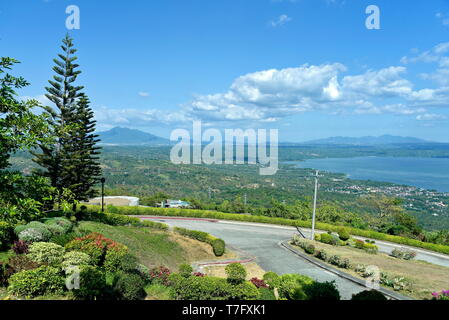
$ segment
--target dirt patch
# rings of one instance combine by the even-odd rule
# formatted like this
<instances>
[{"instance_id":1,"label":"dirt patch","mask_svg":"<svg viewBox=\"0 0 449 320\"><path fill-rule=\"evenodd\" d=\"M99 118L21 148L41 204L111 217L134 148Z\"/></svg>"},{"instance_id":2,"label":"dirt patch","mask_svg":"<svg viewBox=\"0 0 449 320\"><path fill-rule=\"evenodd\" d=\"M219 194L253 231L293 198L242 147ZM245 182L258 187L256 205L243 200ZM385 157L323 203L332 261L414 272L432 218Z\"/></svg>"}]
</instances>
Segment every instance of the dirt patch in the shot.
<instances>
[{"instance_id":1,"label":"dirt patch","mask_svg":"<svg viewBox=\"0 0 449 320\"><path fill-rule=\"evenodd\" d=\"M249 280L254 277L261 279L266 272L256 263L255 262L251 262L249 263L243 264L247 272L247 280ZM210 266L206 267L203 267L204 273L209 276L214 276L222 278L226 278L226 274L225 270L226 266Z\"/></svg>"}]
</instances>

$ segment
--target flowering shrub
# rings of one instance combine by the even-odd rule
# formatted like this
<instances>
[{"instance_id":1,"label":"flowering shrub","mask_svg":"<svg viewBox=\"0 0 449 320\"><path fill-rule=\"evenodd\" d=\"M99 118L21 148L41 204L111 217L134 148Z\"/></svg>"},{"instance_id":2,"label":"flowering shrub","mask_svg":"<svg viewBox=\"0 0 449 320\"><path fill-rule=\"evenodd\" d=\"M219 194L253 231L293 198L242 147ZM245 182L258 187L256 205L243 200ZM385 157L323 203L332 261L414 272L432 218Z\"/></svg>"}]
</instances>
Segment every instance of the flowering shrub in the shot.
<instances>
[{"instance_id":1,"label":"flowering shrub","mask_svg":"<svg viewBox=\"0 0 449 320\"><path fill-rule=\"evenodd\" d=\"M151 282L154 284L160 284L168 286L169 284L169 279L170 273L171 273L169 269L163 266L162 266L151 269L149 275L150 273Z\"/></svg>"},{"instance_id":2,"label":"flowering shrub","mask_svg":"<svg viewBox=\"0 0 449 320\"><path fill-rule=\"evenodd\" d=\"M124 250L125 246L105 237L98 233L91 233L84 237L76 238L68 243L67 243L65 247L69 251L75 250L83 252L89 255L92 259L92 263L96 265L102 265L109 250Z\"/></svg>"},{"instance_id":3,"label":"flowering shrub","mask_svg":"<svg viewBox=\"0 0 449 320\"><path fill-rule=\"evenodd\" d=\"M254 284L257 288L268 288L268 285L266 284L264 280L256 278L257 277L253 277L254 278L250 279L250 282Z\"/></svg>"},{"instance_id":4,"label":"flowering shrub","mask_svg":"<svg viewBox=\"0 0 449 320\"><path fill-rule=\"evenodd\" d=\"M432 295L432 300L449 300L449 290L444 290L440 292L433 292Z\"/></svg>"},{"instance_id":5,"label":"flowering shrub","mask_svg":"<svg viewBox=\"0 0 449 320\"><path fill-rule=\"evenodd\" d=\"M21 240L17 241L15 241L12 247L12 250L17 254L27 254L29 249L29 247L28 242Z\"/></svg>"},{"instance_id":6,"label":"flowering shrub","mask_svg":"<svg viewBox=\"0 0 449 320\"><path fill-rule=\"evenodd\" d=\"M58 265L62 262L65 251L64 247L58 245L53 243L41 242L36 242L31 244L29 248L29 252L27 255L31 260L37 262L55 266Z\"/></svg>"}]
</instances>

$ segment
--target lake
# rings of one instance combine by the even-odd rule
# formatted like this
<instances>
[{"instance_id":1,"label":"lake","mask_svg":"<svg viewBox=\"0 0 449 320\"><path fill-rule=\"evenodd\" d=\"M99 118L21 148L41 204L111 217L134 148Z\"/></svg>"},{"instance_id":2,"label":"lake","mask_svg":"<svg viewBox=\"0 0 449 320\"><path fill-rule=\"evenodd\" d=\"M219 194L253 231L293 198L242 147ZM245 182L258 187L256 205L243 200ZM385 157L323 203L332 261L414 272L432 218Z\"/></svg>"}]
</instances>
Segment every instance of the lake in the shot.
<instances>
[{"instance_id":1,"label":"lake","mask_svg":"<svg viewBox=\"0 0 449 320\"><path fill-rule=\"evenodd\" d=\"M449 158L417 158L409 157L405 158L399 157L356 157L352 158L334 158L312 159L304 161L292 162L303 168L311 168L324 171L347 174L348 177L354 179L380 181L414 186L427 189L434 189L443 192L449 192Z\"/></svg>"}]
</instances>

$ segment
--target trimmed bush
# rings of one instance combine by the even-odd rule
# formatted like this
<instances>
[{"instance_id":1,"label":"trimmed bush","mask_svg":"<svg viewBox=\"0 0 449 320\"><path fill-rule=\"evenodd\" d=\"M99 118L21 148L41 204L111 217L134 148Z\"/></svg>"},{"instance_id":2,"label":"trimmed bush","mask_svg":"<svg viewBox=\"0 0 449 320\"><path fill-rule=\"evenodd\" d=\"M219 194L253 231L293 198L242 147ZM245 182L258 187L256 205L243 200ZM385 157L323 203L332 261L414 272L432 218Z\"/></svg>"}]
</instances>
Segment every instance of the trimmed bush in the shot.
<instances>
[{"instance_id":1,"label":"trimmed bush","mask_svg":"<svg viewBox=\"0 0 449 320\"><path fill-rule=\"evenodd\" d=\"M75 288L71 291L76 299L87 300L102 299L105 295L107 291L107 287L105 273L101 271L101 269L97 267L88 265L83 265L79 267L79 288Z\"/></svg>"},{"instance_id":2,"label":"trimmed bush","mask_svg":"<svg viewBox=\"0 0 449 320\"><path fill-rule=\"evenodd\" d=\"M339 229L338 233L340 240L345 241L349 240L350 236L350 235L347 229L345 228L340 228L340 231Z\"/></svg>"},{"instance_id":3,"label":"trimmed bush","mask_svg":"<svg viewBox=\"0 0 449 320\"><path fill-rule=\"evenodd\" d=\"M335 280L331 282L326 282L322 283L318 282L314 282L305 286L304 291L307 297L307 300L320 301L333 301L340 300L340 295L335 283Z\"/></svg>"},{"instance_id":4,"label":"trimmed bush","mask_svg":"<svg viewBox=\"0 0 449 320\"><path fill-rule=\"evenodd\" d=\"M337 245L338 243L338 239L330 234L326 233L322 233L324 234L321 234L320 239L321 242L331 245Z\"/></svg>"},{"instance_id":5,"label":"trimmed bush","mask_svg":"<svg viewBox=\"0 0 449 320\"><path fill-rule=\"evenodd\" d=\"M34 242L29 247L29 251L27 255L30 259L36 262L50 265L54 266L58 265L62 262L65 251L64 247L58 245L53 243L41 242Z\"/></svg>"},{"instance_id":6,"label":"trimmed bush","mask_svg":"<svg viewBox=\"0 0 449 320\"><path fill-rule=\"evenodd\" d=\"M41 263L35 262L30 259L27 256L23 255L18 255L16 256L10 257L8 261L8 270L9 274L12 274L17 273L22 271L35 269L41 266Z\"/></svg>"},{"instance_id":7,"label":"trimmed bush","mask_svg":"<svg viewBox=\"0 0 449 320\"><path fill-rule=\"evenodd\" d=\"M274 272L270 271L263 275L263 280L268 284L271 289L278 288L279 288L281 279L280 280L280 276Z\"/></svg>"},{"instance_id":8,"label":"trimmed bush","mask_svg":"<svg viewBox=\"0 0 449 320\"><path fill-rule=\"evenodd\" d=\"M303 275L293 274L285 274L280 276L279 291L280 298L290 300L306 300L307 296L304 290L305 286L312 284L315 281L311 278Z\"/></svg>"},{"instance_id":9,"label":"trimmed bush","mask_svg":"<svg viewBox=\"0 0 449 320\"><path fill-rule=\"evenodd\" d=\"M225 271L227 276L227 279L230 283L237 284L244 282L246 278L247 274L246 270L242 264L238 263L231 263L225 267Z\"/></svg>"},{"instance_id":10,"label":"trimmed bush","mask_svg":"<svg viewBox=\"0 0 449 320\"><path fill-rule=\"evenodd\" d=\"M382 293L378 291L373 289L374 290L367 290L360 292L356 294L353 294L351 300L355 300L359 301L366 300L370 301L379 300L388 300Z\"/></svg>"},{"instance_id":11,"label":"trimmed bush","mask_svg":"<svg viewBox=\"0 0 449 320\"><path fill-rule=\"evenodd\" d=\"M125 260L127 259L123 259L127 256L128 252L128 248L125 246L118 246L118 247L112 250L107 250L105 257L104 263L104 267L107 272L117 272L117 271L125 269L125 268L132 269L136 267L136 265L133 265L129 267L126 267Z\"/></svg>"},{"instance_id":12,"label":"trimmed bush","mask_svg":"<svg viewBox=\"0 0 449 320\"><path fill-rule=\"evenodd\" d=\"M377 254L378 252L378 247L376 245L369 243L365 243L363 246L363 250L364 250L368 253L373 254Z\"/></svg>"},{"instance_id":13,"label":"trimmed bush","mask_svg":"<svg viewBox=\"0 0 449 320\"><path fill-rule=\"evenodd\" d=\"M205 232L193 230L186 229L184 228L176 227L175 226L174 231L184 236L203 242L210 244L212 246L215 256L221 256L224 254L225 250L225 242L221 239L215 237Z\"/></svg>"},{"instance_id":14,"label":"trimmed bush","mask_svg":"<svg viewBox=\"0 0 449 320\"><path fill-rule=\"evenodd\" d=\"M416 256L416 252L414 252L414 251L401 248L402 249L394 249L391 253L390 255L397 258L407 260L411 260L415 258Z\"/></svg>"},{"instance_id":15,"label":"trimmed bush","mask_svg":"<svg viewBox=\"0 0 449 320\"><path fill-rule=\"evenodd\" d=\"M171 274L170 279L171 289L170 294L171 298L179 300L251 300L259 298L259 290L251 283L246 281L236 285L232 284L225 279L214 277L203 277L191 276L187 278L184 277L179 274Z\"/></svg>"},{"instance_id":16,"label":"trimmed bush","mask_svg":"<svg viewBox=\"0 0 449 320\"><path fill-rule=\"evenodd\" d=\"M263 216L226 213L208 210L183 209L165 208L131 207L116 207L119 214L126 215L144 215L167 216L175 216L216 219L240 221L263 223L283 225L295 227L311 228L311 221L296 220ZM386 241L412 246L443 253L449 254L449 246L430 243L408 238L386 234L370 230L365 230L349 227L346 228L351 235ZM340 227L326 223L316 222L316 229L337 232ZM98 206L87 206L94 212L100 212L101 208Z\"/></svg>"},{"instance_id":17,"label":"trimmed bush","mask_svg":"<svg viewBox=\"0 0 449 320\"><path fill-rule=\"evenodd\" d=\"M179 267L179 274L180 274L184 277L188 277L192 275L193 269L190 264L181 264Z\"/></svg>"},{"instance_id":18,"label":"trimmed bush","mask_svg":"<svg viewBox=\"0 0 449 320\"><path fill-rule=\"evenodd\" d=\"M85 253L78 251L72 251L65 254L64 253L63 260L61 266L63 270L65 270L72 266L76 266L89 265L91 264L91 257Z\"/></svg>"},{"instance_id":19,"label":"trimmed bush","mask_svg":"<svg viewBox=\"0 0 449 320\"><path fill-rule=\"evenodd\" d=\"M317 250L314 255L317 258L324 261L327 261L328 257L328 256L327 252L323 249L321 250Z\"/></svg>"},{"instance_id":20,"label":"trimmed bush","mask_svg":"<svg viewBox=\"0 0 449 320\"><path fill-rule=\"evenodd\" d=\"M40 229L33 228L29 228L20 232L18 236L19 239L26 242L40 242L48 240L44 235Z\"/></svg>"},{"instance_id":21,"label":"trimmed bush","mask_svg":"<svg viewBox=\"0 0 449 320\"><path fill-rule=\"evenodd\" d=\"M315 252L315 247L314 245L309 243L310 244L307 244L304 248L305 252L309 254L314 254Z\"/></svg>"},{"instance_id":22,"label":"trimmed bush","mask_svg":"<svg viewBox=\"0 0 449 320\"><path fill-rule=\"evenodd\" d=\"M46 220L45 223L50 230L56 226L59 227L54 230L60 230L61 227L63 231L61 234L63 234L71 232L73 227L73 223L69 220L65 218L61 217L54 217L56 218L51 218Z\"/></svg>"},{"instance_id":23,"label":"trimmed bush","mask_svg":"<svg viewBox=\"0 0 449 320\"><path fill-rule=\"evenodd\" d=\"M151 268L149 275L150 273L151 283L154 284L160 284L168 286L169 284L169 277L171 273L169 269L163 266L159 266L161 267Z\"/></svg>"},{"instance_id":24,"label":"trimmed bush","mask_svg":"<svg viewBox=\"0 0 449 320\"><path fill-rule=\"evenodd\" d=\"M9 278L9 284L8 291L12 294L24 297L32 297L50 294L61 294L64 290L65 281L59 269L48 266L42 266L37 269L22 271L13 275Z\"/></svg>"},{"instance_id":25,"label":"trimmed bush","mask_svg":"<svg viewBox=\"0 0 449 320\"><path fill-rule=\"evenodd\" d=\"M119 276L117 281L114 287L114 291L117 297L121 300L141 300L145 298L146 294L144 289L145 283L143 279L137 274L125 273L121 273Z\"/></svg>"}]
</instances>

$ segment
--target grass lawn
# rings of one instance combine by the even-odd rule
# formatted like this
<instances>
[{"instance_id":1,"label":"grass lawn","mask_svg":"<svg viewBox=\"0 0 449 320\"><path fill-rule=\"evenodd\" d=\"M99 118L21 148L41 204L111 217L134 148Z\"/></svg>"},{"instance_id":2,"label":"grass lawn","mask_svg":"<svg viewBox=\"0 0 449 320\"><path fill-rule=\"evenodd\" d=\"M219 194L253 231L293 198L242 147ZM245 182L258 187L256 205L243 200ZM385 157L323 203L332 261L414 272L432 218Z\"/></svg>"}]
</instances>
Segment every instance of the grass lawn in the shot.
<instances>
[{"instance_id":1,"label":"grass lawn","mask_svg":"<svg viewBox=\"0 0 449 320\"><path fill-rule=\"evenodd\" d=\"M168 267L171 271L176 271L178 266L183 263L191 263L195 261L206 260L214 260L218 258L214 255L210 245L191 239L184 237L169 231L161 231L147 228L124 226L112 226L99 223L98 222L80 222L79 228L92 232L97 232L102 234L106 237L121 243L125 245L129 248L131 253L137 257L141 263L149 267L162 265Z\"/></svg>"},{"instance_id":2,"label":"grass lawn","mask_svg":"<svg viewBox=\"0 0 449 320\"><path fill-rule=\"evenodd\" d=\"M401 291L399 292L417 299L430 299L433 292L449 289L449 268L422 261L410 260L409 261L395 258L383 253L373 254L369 254L362 250L346 246L334 246L315 241L313 243L316 249L324 249L330 255L338 255L344 258L348 258L353 266L359 264L377 266L381 271L392 275L405 277L412 282L412 287L410 291ZM351 269L345 269L330 265L333 267L350 274L359 278L365 279ZM392 288L386 287L388 289L393 290ZM303 250L298 247L299 250Z\"/></svg>"}]
</instances>

